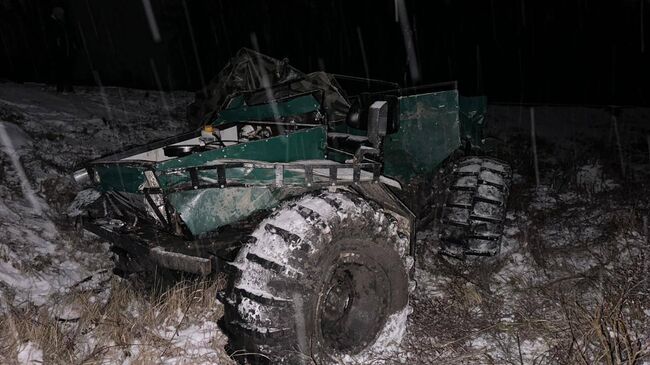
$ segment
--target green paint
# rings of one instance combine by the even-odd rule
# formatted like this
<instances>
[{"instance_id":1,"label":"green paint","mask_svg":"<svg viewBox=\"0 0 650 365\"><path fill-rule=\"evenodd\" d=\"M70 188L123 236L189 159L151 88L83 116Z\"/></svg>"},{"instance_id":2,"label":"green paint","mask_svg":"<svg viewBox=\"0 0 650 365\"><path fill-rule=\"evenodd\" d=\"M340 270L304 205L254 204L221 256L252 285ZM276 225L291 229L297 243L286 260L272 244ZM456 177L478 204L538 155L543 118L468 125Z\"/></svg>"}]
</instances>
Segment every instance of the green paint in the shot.
<instances>
[{"instance_id":1,"label":"green paint","mask_svg":"<svg viewBox=\"0 0 650 365\"><path fill-rule=\"evenodd\" d=\"M170 171L172 170L213 164L223 159L246 160L274 163L284 163L301 160L325 159L326 145L326 131L324 126L299 130L287 135L283 135L261 140L244 143L164 161L153 165L153 169L157 171L160 187L164 190L190 181L189 173L185 171ZM94 166L100 177L100 188L104 191L111 190L138 193L145 180L144 174L145 166L126 165L119 163L103 163ZM274 184L275 180L275 173L273 169L228 169L228 180L245 183L249 182ZM216 179L216 170L211 170L201 171L200 176L209 179ZM305 179L287 170L284 175L288 180Z\"/></svg>"},{"instance_id":2,"label":"green paint","mask_svg":"<svg viewBox=\"0 0 650 365\"><path fill-rule=\"evenodd\" d=\"M264 187L238 188L233 187L221 189L217 188L178 192L168 195L168 200L179 214L191 232L196 236L216 229L220 227L240 220L259 210L272 208L279 203L278 194L273 192L270 188Z\"/></svg>"},{"instance_id":3,"label":"green paint","mask_svg":"<svg viewBox=\"0 0 650 365\"><path fill-rule=\"evenodd\" d=\"M460 137L458 95L457 90L445 91L404 97L400 97L400 129L395 133L386 137L384 145L384 174L398 179L403 183L407 183L416 176L424 176L431 175L450 154L460 146Z\"/></svg>"},{"instance_id":4,"label":"green paint","mask_svg":"<svg viewBox=\"0 0 650 365\"><path fill-rule=\"evenodd\" d=\"M227 183L232 184L240 183L246 185L276 185L276 173L275 166L268 168L264 168L260 167L256 168L248 167L237 168L231 167L226 169L226 177ZM191 178L189 172L185 171L175 171L166 173L160 174L158 178L161 184L165 189L191 185ZM283 172L283 184L288 185L306 185L307 183L304 170L297 168L292 170L289 166ZM201 184L205 184L216 183L218 178L217 171L213 169L197 171L198 178ZM319 176L314 176L314 181L319 183Z\"/></svg>"},{"instance_id":5,"label":"green paint","mask_svg":"<svg viewBox=\"0 0 650 365\"><path fill-rule=\"evenodd\" d=\"M281 102L277 102L255 105L245 105L241 96L235 99L230 103L229 108L219 112L218 117L212 124L215 126L233 122L261 120L268 120L278 116L292 116L304 114L320 110L320 105L316 99L311 95L304 95Z\"/></svg>"},{"instance_id":6,"label":"green paint","mask_svg":"<svg viewBox=\"0 0 650 365\"><path fill-rule=\"evenodd\" d=\"M404 185L417 176L430 176L450 154L461 146L462 137L468 138L478 145L482 137L485 98L460 98L456 89L432 93L400 97L400 129L394 134L387 136L384 143L384 174L399 179ZM238 183L264 186L213 188L181 191L167 194L168 201L179 214L193 235L197 236L242 219L259 210L272 208L285 198L301 188L287 186L276 189L275 168L226 168L226 180L230 183ZM294 161L327 159L343 162L346 156L326 152L326 125L295 131L290 134L230 146L160 162L151 167L156 171L160 187L165 191L192 183L186 168L213 165L224 160L248 160L264 163L290 163ZM229 108L219 113L214 125L236 122L270 119L277 113L282 116L297 115L319 110L320 106L312 95L304 95L287 101L273 104L246 105L242 97L234 98ZM113 190L137 193L144 184L146 165L100 163L94 167L100 177L100 189ZM284 181L286 185L306 185L303 170L284 169ZM203 183L217 183L216 169L198 171L198 178ZM365 131L353 130L340 123L335 129L365 135ZM327 169L322 177L314 176L314 181L321 179L327 180Z\"/></svg>"},{"instance_id":7,"label":"green paint","mask_svg":"<svg viewBox=\"0 0 650 365\"><path fill-rule=\"evenodd\" d=\"M105 164L93 166L100 178L99 187L101 191L120 191L132 193L136 193L140 191L140 186L144 183L145 179L144 174L145 168L138 166L120 164L116 163L117 164Z\"/></svg>"},{"instance_id":8,"label":"green paint","mask_svg":"<svg viewBox=\"0 0 650 365\"><path fill-rule=\"evenodd\" d=\"M267 162L288 162L297 160L324 159L326 147L326 133L325 126L299 130L288 134L230 146L205 152L192 154L184 157L165 161L156 165L156 170L162 171L172 169L206 165L221 159L236 159L253 160Z\"/></svg>"}]
</instances>

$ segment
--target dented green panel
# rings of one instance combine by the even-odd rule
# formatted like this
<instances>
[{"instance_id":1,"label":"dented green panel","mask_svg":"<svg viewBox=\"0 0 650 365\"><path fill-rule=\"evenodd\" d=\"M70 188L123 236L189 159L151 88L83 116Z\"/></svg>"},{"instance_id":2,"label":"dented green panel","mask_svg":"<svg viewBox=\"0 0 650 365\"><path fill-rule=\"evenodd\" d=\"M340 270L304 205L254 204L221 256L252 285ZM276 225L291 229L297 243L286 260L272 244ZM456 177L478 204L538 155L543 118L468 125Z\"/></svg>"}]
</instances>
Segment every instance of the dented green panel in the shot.
<instances>
[{"instance_id":1,"label":"dented green panel","mask_svg":"<svg viewBox=\"0 0 650 365\"><path fill-rule=\"evenodd\" d=\"M448 156L461 145L459 118L458 95L457 89L439 92L400 97L400 127L397 132L386 137L384 147L384 174L398 179L403 183L407 183L416 176L424 176L431 175Z\"/></svg>"},{"instance_id":2,"label":"dented green panel","mask_svg":"<svg viewBox=\"0 0 650 365\"><path fill-rule=\"evenodd\" d=\"M306 190L302 188L292 188L288 187L280 188L270 186L266 187L243 187L213 188L190 191L182 191L168 195L168 201L181 216L186 225L195 237L215 230L220 227L237 222L260 210L271 209L287 198L304 193Z\"/></svg>"},{"instance_id":3,"label":"dented green panel","mask_svg":"<svg viewBox=\"0 0 650 365\"><path fill-rule=\"evenodd\" d=\"M269 187L247 187L213 188L175 192L167 196L169 202L179 214L193 235L197 236L243 219L257 211L274 207L292 191L288 188L278 189L273 187L276 178L274 169L257 169L238 168L227 170L226 175L228 182L254 183L264 183ZM220 149L188 156L159 163L155 168L164 174L157 176L163 190L191 182L187 171L180 171L176 174L168 174L164 173L179 168L208 165L222 159L251 160L266 162L288 162L302 160L324 159L326 147L326 134L325 127L315 127L315 128L300 130L290 134L231 146ZM204 170L199 172L199 178L217 179L216 170ZM298 179L304 182L304 176L297 176L294 172L284 171L285 180Z\"/></svg>"},{"instance_id":4,"label":"dented green panel","mask_svg":"<svg viewBox=\"0 0 650 365\"><path fill-rule=\"evenodd\" d=\"M256 187L244 188L232 187L223 189L215 188L178 192L168 195L168 200L181 217L193 235L197 236L216 229L220 227L240 220L259 210L272 208L277 205L281 198L280 194L267 187Z\"/></svg>"}]
</instances>

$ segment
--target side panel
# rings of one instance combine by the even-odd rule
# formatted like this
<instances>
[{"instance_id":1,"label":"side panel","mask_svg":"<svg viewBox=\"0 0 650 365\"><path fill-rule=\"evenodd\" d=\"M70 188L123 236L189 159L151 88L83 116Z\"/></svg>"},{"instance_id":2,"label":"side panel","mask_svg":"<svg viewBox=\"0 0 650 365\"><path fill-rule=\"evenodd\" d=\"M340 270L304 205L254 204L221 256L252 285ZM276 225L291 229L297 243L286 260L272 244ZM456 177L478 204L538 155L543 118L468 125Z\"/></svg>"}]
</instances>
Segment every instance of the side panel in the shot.
<instances>
[{"instance_id":1,"label":"side panel","mask_svg":"<svg viewBox=\"0 0 650 365\"><path fill-rule=\"evenodd\" d=\"M298 160L323 159L325 155L326 143L326 136L325 127L315 127L315 128L300 130L287 135L283 135L266 139L234 145L201 153L196 153L183 157L162 162L156 165L156 170L164 170L206 165L221 159L244 159L269 162L289 162Z\"/></svg>"},{"instance_id":2,"label":"side panel","mask_svg":"<svg viewBox=\"0 0 650 365\"><path fill-rule=\"evenodd\" d=\"M222 159L233 159L252 160L266 162L290 162L300 160L321 160L325 159L326 141L325 126L296 131L290 134L244 143L164 161L151 166L137 161L96 163L92 167L100 177L99 188L103 191L119 191L133 193L138 193L145 182L144 171L153 167L154 170L165 171L212 164ZM188 182L191 177L186 173L180 171L174 174L163 174L159 176L160 187L164 189L179 184ZM242 170L240 174L228 177L244 181L248 179L273 183L276 176L266 171L254 172ZM285 177L291 177L291 173L287 172ZM205 172L206 176L211 172Z\"/></svg>"},{"instance_id":3,"label":"side panel","mask_svg":"<svg viewBox=\"0 0 650 365\"><path fill-rule=\"evenodd\" d=\"M439 92L400 97L400 127L397 133L387 136L384 145L384 175L396 178L405 184L417 175L429 175L456 149L461 145L458 97L457 89Z\"/></svg>"}]
</instances>

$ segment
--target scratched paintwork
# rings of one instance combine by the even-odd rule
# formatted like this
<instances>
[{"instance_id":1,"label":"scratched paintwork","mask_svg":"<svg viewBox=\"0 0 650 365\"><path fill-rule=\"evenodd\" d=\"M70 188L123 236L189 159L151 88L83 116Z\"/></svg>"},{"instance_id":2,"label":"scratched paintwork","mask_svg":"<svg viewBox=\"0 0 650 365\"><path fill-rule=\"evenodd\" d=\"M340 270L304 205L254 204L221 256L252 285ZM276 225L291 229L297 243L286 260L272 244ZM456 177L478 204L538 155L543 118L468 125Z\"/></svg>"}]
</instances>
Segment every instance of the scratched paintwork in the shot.
<instances>
[{"instance_id":1,"label":"scratched paintwork","mask_svg":"<svg viewBox=\"0 0 650 365\"><path fill-rule=\"evenodd\" d=\"M196 236L211 231L218 227L233 223L248 216L258 210L270 208L278 204L278 194L273 192L271 188L265 187L255 187L245 188L234 187L225 189L215 188L178 192L168 195L168 201L180 215L182 219L195 237Z\"/></svg>"}]
</instances>

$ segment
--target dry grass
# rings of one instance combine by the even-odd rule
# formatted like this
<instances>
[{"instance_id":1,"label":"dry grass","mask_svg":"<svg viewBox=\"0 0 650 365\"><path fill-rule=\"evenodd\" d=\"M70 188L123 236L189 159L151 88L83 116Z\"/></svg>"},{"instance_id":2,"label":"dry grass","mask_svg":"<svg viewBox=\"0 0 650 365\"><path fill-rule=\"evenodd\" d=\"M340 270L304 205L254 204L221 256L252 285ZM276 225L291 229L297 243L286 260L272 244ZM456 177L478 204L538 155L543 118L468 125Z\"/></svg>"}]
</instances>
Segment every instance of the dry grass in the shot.
<instances>
[{"instance_id":1,"label":"dry grass","mask_svg":"<svg viewBox=\"0 0 650 365\"><path fill-rule=\"evenodd\" d=\"M147 364L159 362L163 359L175 358L181 363L194 363L199 360L225 364L233 362L222 349L227 339L216 328L216 322L221 317L223 308L216 300L216 292L223 284L224 279L180 282L161 294L145 293L135 289L127 282L113 277L105 289L93 290L77 289L55 300L55 304L45 307L11 308L6 314L0 317L0 328L4 329L0 334L0 362L4 364L15 364L19 347L29 341L37 345L43 351L45 363L66 364L92 364L122 362L127 361L132 364ZM202 337L206 342L197 346L195 340Z\"/></svg>"},{"instance_id":2,"label":"dry grass","mask_svg":"<svg viewBox=\"0 0 650 365\"><path fill-rule=\"evenodd\" d=\"M421 262L434 276L436 296L425 289L415 294L411 301L414 311L403 351L408 354L407 361L395 358L394 363L426 364L510 364L514 365L577 364L638 365L650 361L650 290L647 237L643 237L644 228L643 217L648 215L644 191L636 186L636 190L621 189L600 195L580 195L566 202L559 200L551 207L517 210L508 225L514 230L507 235L506 241L514 242L513 251L498 260L485 260L485 265L447 267L437 262ZM530 193L522 189L521 194L531 202ZM556 199L559 193L550 192Z\"/></svg>"}]
</instances>

